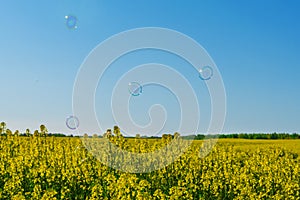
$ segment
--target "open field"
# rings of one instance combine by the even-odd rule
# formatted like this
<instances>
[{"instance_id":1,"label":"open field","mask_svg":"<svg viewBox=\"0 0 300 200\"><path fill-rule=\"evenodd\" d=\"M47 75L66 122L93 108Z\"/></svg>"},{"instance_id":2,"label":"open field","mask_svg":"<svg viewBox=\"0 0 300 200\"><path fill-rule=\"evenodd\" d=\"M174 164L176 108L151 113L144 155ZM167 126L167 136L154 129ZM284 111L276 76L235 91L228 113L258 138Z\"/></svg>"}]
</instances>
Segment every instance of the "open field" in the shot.
<instances>
[{"instance_id":1,"label":"open field","mask_svg":"<svg viewBox=\"0 0 300 200\"><path fill-rule=\"evenodd\" d=\"M234 139L219 139L217 144L205 158L199 158L199 151L203 141L194 141L184 154L178 158L170 165L149 173L126 173L111 168L101 163L90 154L83 145L81 139L68 137L64 138L31 136L32 137L8 136L0 138L0 199L300 199L300 144L300 140L256 140ZM150 152L171 142L170 139L153 140L149 139L132 139L128 140L122 137L111 136L110 140L122 148L134 152ZM169 157L174 149L170 148L165 152L164 157ZM142 163L145 167L150 166L154 160L149 159L149 163ZM125 164L128 160L122 157L121 164ZM181 138L177 144L182 144Z\"/></svg>"}]
</instances>

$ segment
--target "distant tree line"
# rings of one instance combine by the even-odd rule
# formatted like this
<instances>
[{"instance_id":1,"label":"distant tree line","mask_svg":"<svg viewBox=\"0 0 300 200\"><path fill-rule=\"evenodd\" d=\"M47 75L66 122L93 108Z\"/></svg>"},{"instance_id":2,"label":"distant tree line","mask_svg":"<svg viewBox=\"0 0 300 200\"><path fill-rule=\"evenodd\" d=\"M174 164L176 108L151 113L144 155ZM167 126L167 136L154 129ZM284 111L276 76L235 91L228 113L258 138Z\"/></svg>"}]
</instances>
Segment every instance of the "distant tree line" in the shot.
<instances>
[{"instance_id":1,"label":"distant tree line","mask_svg":"<svg viewBox=\"0 0 300 200\"><path fill-rule=\"evenodd\" d=\"M250 139L300 139L300 134L295 133L291 134L285 133L279 133L273 132L275 133L249 133L231 134L225 134L219 135L219 138L233 138Z\"/></svg>"},{"instance_id":2,"label":"distant tree line","mask_svg":"<svg viewBox=\"0 0 300 200\"><path fill-rule=\"evenodd\" d=\"M212 138L227 138L246 139L300 139L300 134L295 133L291 134L285 133L279 133L273 132L275 133L242 133L236 134L238 133L232 134L228 134L210 135L205 135L199 134L195 136L182 136L182 138L189 139L200 140Z\"/></svg>"},{"instance_id":3,"label":"distant tree line","mask_svg":"<svg viewBox=\"0 0 300 200\"><path fill-rule=\"evenodd\" d=\"M26 129L24 133L22 133L18 130L12 131L8 128L5 122L1 122L0 125L0 135L3 136L21 136L32 137L30 136L38 137L36 136L43 137L73 137L73 135L66 135L62 133L49 133L48 130L44 124L40 125L39 130L34 130L33 134L30 130L31 129Z\"/></svg>"},{"instance_id":4,"label":"distant tree line","mask_svg":"<svg viewBox=\"0 0 300 200\"><path fill-rule=\"evenodd\" d=\"M128 138L138 138L157 139L161 138L166 140L179 138L185 139L196 140L200 140L214 138L226 138L249 139L300 139L300 134L296 133L291 134L285 133L242 133L211 135L205 135L201 134L195 135L181 136L177 131L173 134L162 134L162 136L151 136L149 137L138 134L134 137L125 137ZM14 132L8 129L5 122L0 122L0 135L5 136L24 136L31 137L29 136L54 137L78 137L80 136L67 135L60 133L49 133L45 125L40 125L40 130L35 130L32 134L29 129L26 129L25 133L20 133L19 130L14 131ZM102 135L93 134L92 138L93 137L109 137L115 135L118 137L123 137L118 126L114 126L113 132L110 128ZM90 137L85 132L84 137Z\"/></svg>"}]
</instances>

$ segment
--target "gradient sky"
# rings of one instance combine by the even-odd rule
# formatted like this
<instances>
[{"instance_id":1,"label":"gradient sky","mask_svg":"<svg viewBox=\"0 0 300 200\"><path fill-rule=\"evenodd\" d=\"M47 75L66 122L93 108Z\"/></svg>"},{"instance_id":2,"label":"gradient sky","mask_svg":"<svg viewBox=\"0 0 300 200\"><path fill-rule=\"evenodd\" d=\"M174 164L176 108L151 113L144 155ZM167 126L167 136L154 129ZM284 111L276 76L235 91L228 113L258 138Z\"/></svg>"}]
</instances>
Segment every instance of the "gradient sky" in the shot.
<instances>
[{"instance_id":1,"label":"gradient sky","mask_svg":"<svg viewBox=\"0 0 300 200\"><path fill-rule=\"evenodd\" d=\"M160 1L156 0L146 1L100 1L96 0L82 1L13 1L2 1L0 8L0 67L1 79L0 121L5 121L10 129L23 131L27 128L34 130L44 123L51 132L73 133L65 124L66 118L72 114L72 97L73 85L80 66L91 50L110 36L129 29L144 27L164 27L184 33L194 39L206 49L218 67L224 82L227 98L227 115L223 132L300 132L300 26L300 3L296 1L271 0L263 1L180 1L170 0ZM118 60L107 73L106 82L98 87L95 106L102 124L109 129L113 124L109 117L109 112L108 101L103 100L109 96L114 82L125 72L136 65L151 62L168 64L179 70L186 64L175 56L151 50L138 52ZM174 131L178 125L178 113L172 111L179 104L170 97L163 97L163 91L156 90L157 94L142 97L131 104L132 118L141 124L147 123L147 110L152 103L164 103L171 116L165 131ZM200 91L197 95L202 99L200 105L204 131L209 121L209 98L197 83L197 78L190 76L191 85ZM78 18L77 30L71 30L66 27L65 16L71 14ZM188 76L191 72L187 72L184 68L181 72Z\"/></svg>"}]
</instances>

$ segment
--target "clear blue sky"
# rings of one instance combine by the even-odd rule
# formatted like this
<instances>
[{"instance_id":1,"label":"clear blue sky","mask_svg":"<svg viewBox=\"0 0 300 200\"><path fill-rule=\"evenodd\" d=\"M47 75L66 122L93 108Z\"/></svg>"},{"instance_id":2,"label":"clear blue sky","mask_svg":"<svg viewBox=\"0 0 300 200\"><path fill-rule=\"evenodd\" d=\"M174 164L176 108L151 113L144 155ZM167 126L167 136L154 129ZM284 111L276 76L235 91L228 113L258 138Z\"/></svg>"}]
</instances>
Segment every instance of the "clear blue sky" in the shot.
<instances>
[{"instance_id":1,"label":"clear blue sky","mask_svg":"<svg viewBox=\"0 0 300 200\"><path fill-rule=\"evenodd\" d=\"M6 121L9 128L23 131L27 128L34 130L41 124L45 124L51 132L59 132L74 133L64 125L66 118L72 114L72 91L77 72L84 59L94 47L107 38L125 30L142 27L164 27L184 33L194 39L206 49L217 65L222 76L227 96L227 115L223 132L300 132L300 24L299 1L268 0L264 1L182 1L170 0L160 1L156 0L146 1L101 1L97 0L81 1L12 1L1 1L0 12L0 67L1 79L0 121ZM149 62L167 63L171 66L184 66L183 61L171 55L155 51L143 51L119 60L108 74L106 85L102 85L97 92L95 104L102 126L112 126L110 119L102 116L109 116L108 101L103 101L112 89L112 83L118 79L123 71L118 69L118 65L126 65L128 71L133 66ZM160 98L163 91L157 90L158 94L141 97L136 104L131 104L132 116L137 123L146 124L148 119L145 114L151 104L161 102L170 113L170 122L167 122L166 131L174 131L178 125L178 114L173 110L178 104L172 96ZM206 109L210 99L204 98L200 104L204 130L209 118L209 113ZM78 18L77 29L71 30L66 27L65 18L70 13ZM197 85L194 78L190 78L191 84Z\"/></svg>"}]
</instances>

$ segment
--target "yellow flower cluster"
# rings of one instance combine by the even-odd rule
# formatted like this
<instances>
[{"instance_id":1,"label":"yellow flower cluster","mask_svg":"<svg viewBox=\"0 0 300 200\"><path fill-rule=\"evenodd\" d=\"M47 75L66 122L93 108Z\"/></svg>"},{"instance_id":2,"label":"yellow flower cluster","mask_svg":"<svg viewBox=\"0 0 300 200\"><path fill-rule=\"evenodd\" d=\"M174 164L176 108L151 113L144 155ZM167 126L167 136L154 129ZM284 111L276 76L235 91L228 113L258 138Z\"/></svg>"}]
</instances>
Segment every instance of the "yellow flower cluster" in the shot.
<instances>
[{"instance_id":1,"label":"yellow flower cluster","mask_svg":"<svg viewBox=\"0 0 300 200\"><path fill-rule=\"evenodd\" d=\"M179 158L173 158L172 163L160 169L146 173L129 173L112 168L100 162L85 147L84 140L77 138L65 137L65 138L37 136L33 137L9 136L0 136L0 199L71 199L146 199L239 199L300 199L300 160L297 154L276 146L269 145L265 148L246 149L242 150L226 143L218 144L204 157L199 156L201 152L202 142L193 142ZM141 154L168 146L163 151L165 157L171 156L173 152L180 151L179 145L184 145L183 139L177 138L177 145L167 146L173 138L155 139L127 139L120 136L110 136L109 140L121 149ZM104 145L107 149L106 160L112 159L119 165L125 164L131 160L126 155L117 157L115 151L109 146ZM145 163L146 159L138 164L145 168L154 165L161 167L158 160L149 160L153 163Z\"/></svg>"}]
</instances>

